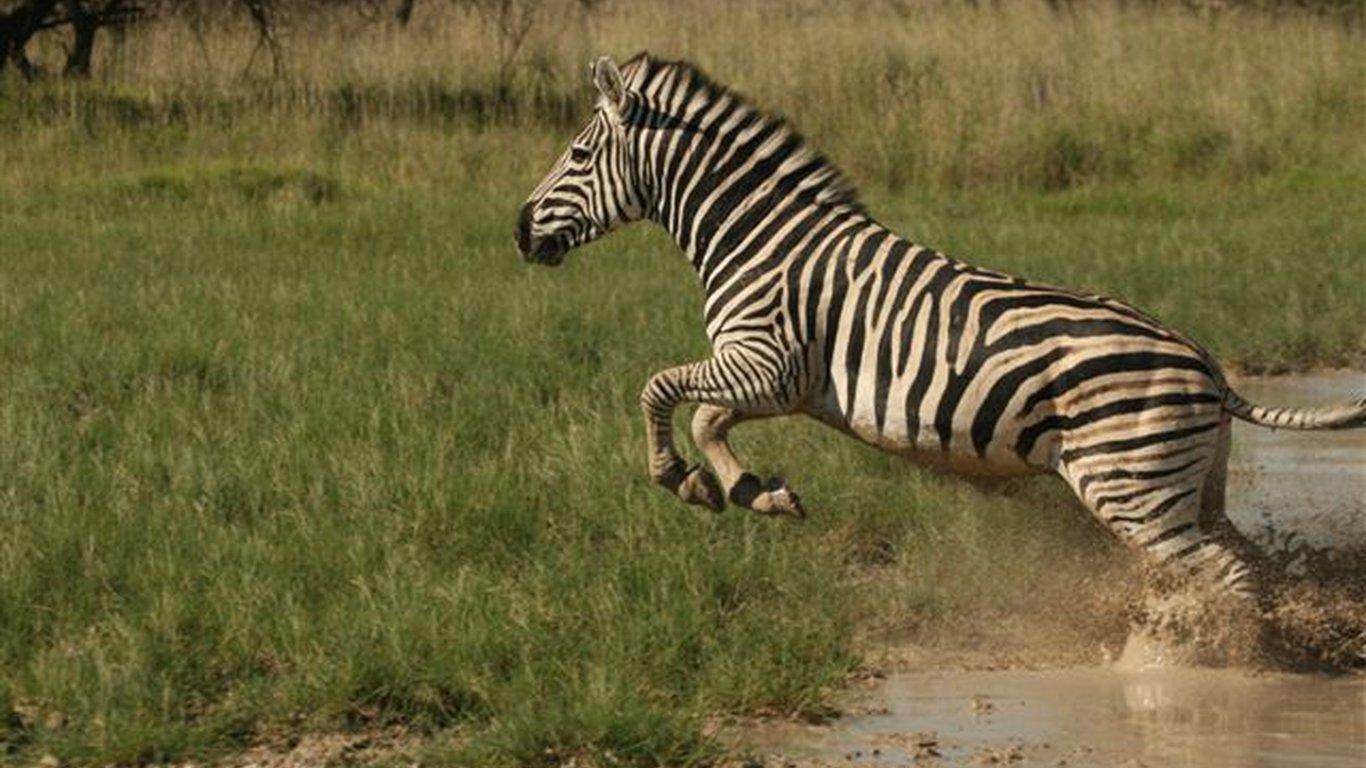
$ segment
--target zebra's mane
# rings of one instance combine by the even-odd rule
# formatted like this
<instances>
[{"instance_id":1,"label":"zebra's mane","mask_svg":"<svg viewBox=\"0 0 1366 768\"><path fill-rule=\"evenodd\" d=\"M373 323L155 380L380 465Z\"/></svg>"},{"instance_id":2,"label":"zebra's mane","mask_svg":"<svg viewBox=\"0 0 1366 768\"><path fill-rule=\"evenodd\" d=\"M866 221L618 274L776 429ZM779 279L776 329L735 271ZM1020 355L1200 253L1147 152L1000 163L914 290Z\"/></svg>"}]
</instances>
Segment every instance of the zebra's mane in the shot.
<instances>
[{"instance_id":1,"label":"zebra's mane","mask_svg":"<svg viewBox=\"0 0 1366 768\"><path fill-rule=\"evenodd\" d=\"M782 116L756 106L750 99L713 79L693 63L685 60L662 60L642 51L634 56L621 67L628 86L627 90L640 100L641 109L633 115L632 124L658 128L663 127L691 128L713 133L714 127L700 128L690 125L687 116L681 113L685 105L665 104L642 91L644 85L684 78L697 92L705 95L709 105L721 100L733 101L740 109L762 121L762 125L775 127L780 135L790 139L796 147L791 154L793 158L818 163L821 169L817 199L824 203L849 206L862 212L863 208L856 188L829 158L811 147L808 141ZM701 114L706 110L695 110L694 115Z\"/></svg>"}]
</instances>

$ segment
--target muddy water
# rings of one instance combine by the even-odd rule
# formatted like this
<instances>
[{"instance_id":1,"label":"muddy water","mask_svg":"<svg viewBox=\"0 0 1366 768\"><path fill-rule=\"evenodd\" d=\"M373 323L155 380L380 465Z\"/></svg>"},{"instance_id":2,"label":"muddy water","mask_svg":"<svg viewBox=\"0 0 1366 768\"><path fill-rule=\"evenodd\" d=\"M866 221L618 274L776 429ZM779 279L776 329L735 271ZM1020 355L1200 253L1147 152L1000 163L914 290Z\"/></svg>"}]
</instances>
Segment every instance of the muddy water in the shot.
<instances>
[{"instance_id":1,"label":"muddy water","mask_svg":"<svg viewBox=\"0 0 1366 768\"><path fill-rule=\"evenodd\" d=\"M783 755L783 761L823 765L1009 765L1246 767L1251 766L1366 767L1366 676L1255 675L1235 670L1189 669L1122 669L1117 667L1036 671L937 672L895 675L875 686L856 709L869 713L843 718L828 726L787 725L757 729L746 738L762 753ZM1272 525L1282 538L1289 533L1315 546L1366 547L1366 430L1315 433L1275 431L1235 422L1227 507L1233 522L1255 537ZM1238 392L1261 405L1312 407L1354 398L1366 392L1366 373L1336 372L1301 376L1234 380Z\"/></svg>"},{"instance_id":2,"label":"muddy water","mask_svg":"<svg viewBox=\"0 0 1366 768\"><path fill-rule=\"evenodd\" d=\"M1319 432L1270 430L1236 421L1234 425L1227 509L1232 520L1247 533L1255 535L1269 522L1281 533L1293 532L1314 546L1366 546L1366 429ZM1232 383L1239 393L1256 403L1272 406L1304 406L1326 405L1366 395L1366 373L1349 371L1278 377L1235 379Z\"/></svg>"},{"instance_id":3,"label":"muddy water","mask_svg":"<svg viewBox=\"0 0 1366 768\"><path fill-rule=\"evenodd\" d=\"M1326 678L1303 676L1255 676L1228 670L1158 670L1128 673L1099 669L1064 670L923 673L894 676L869 695L867 704L875 714L845 718L830 726L785 726L764 731L757 738L760 751L775 747L797 764L894 766L1007 764L1089 766L1176 766L1246 768L1257 766L1361 767L1366 764L1366 677Z\"/></svg>"}]
</instances>

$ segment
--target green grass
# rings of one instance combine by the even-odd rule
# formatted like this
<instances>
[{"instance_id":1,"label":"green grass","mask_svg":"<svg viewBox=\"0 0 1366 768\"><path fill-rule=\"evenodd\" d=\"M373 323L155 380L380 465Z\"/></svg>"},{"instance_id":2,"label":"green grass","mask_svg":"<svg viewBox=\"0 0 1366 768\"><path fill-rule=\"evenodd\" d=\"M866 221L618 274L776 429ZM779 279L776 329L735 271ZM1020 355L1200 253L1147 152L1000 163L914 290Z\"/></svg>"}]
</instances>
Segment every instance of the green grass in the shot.
<instances>
[{"instance_id":1,"label":"green grass","mask_svg":"<svg viewBox=\"0 0 1366 768\"><path fill-rule=\"evenodd\" d=\"M273 157L264 131L228 139L191 135L147 153L136 136L64 144L72 161L43 179L14 179L0 207L0 663L0 743L21 763L45 754L89 764L171 760L231 752L279 726L330 731L399 721L425 735L430 760L514 765L548 763L573 753L643 765L703 763L718 753L705 723L716 714L764 711L817 714L881 632L928 631L1027 616L1082 577L1124 562L1053 483L1025 484L1003 498L932 478L814 425L770 423L742 429L737 442L758 468L786 473L816 512L805 525L685 509L646 481L636 395L652 370L705 354L697 294L684 262L660 233L641 226L577 253L558 271L521 265L510 243L512 212L554 141L497 134L440 134L443 163L404 171L413 142L318 135ZM1039 278L1117 293L1159 313L1231 361L1276 368L1360 359L1366 310L1359 298L1366 234L1361 167L1278 174L1246 187L1200 183L1092 188L1063 193L869 194L887 222L953 254ZM522 142L527 153L500 165L483 150Z\"/></svg>"}]
</instances>

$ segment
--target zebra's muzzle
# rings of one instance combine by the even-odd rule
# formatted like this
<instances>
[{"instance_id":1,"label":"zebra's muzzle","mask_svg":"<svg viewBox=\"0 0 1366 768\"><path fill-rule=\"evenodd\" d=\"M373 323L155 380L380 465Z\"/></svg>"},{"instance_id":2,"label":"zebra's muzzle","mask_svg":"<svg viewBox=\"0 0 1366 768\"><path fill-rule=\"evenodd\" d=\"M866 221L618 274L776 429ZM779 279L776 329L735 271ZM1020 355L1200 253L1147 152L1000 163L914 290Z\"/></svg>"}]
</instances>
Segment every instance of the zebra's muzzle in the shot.
<instances>
[{"instance_id":1,"label":"zebra's muzzle","mask_svg":"<svg viewBox=\"0 0 1366 768\"><path fill-rule=\"evenodd\" d=\"M530 254L524 257L529 261L548 266L557 266L562 263L568 250L568 245L565 239L557 236L553 236L539 239L535 242Z\"/></svg>"},{"instance_id":2,"label":"zebra's muzzle","mask_svg":"<svg viewBox=\"0 0 1366 768\"><path fill-rule=\"evenodd\" d=\"M536 238L531 231L532 223L533 203L526 203L521 210L516 232L516 240L519 251L524 261L551 266L561 264L568 249L568 243L565 238L558 236Z\"/></svg>"}]
</instances>

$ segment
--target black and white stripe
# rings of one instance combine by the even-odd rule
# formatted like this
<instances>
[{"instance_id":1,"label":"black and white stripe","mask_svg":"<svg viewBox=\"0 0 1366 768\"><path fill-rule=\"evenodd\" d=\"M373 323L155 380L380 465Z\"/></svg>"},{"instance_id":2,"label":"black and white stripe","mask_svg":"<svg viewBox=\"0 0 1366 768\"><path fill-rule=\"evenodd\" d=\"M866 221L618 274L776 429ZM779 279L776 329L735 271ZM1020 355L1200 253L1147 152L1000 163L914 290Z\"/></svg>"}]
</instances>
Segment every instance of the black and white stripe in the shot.
<instances>
[{"instance_id":1,"label":"black and white stripe","mask_svg":"<svg viewBox=\"0 0 1366 768\"><path fill-rule=\"evenodd\" d=\"M1235 593L1252 589L1246 545L1222 514L1230 415L1274 427L1313 429L1360 426L1366 422L1366 402L1319 410L1267 410L1247 403L1230 390L1216 363L1199 346L1122 301L1044 286L971 266L899 237L870 217L840 173L783 121L764 113L686 63L659 61L642 53L619 69L605 58L593 68L600 95L595 116L524 206L518 233L519 249L530 259L557 264L565 252L627 221L647 217L667 229L692 261L705 291L705 321L714 356L653 375L642 394L652 477L690 501L720 507L722 496L764 512L801 514L800 501L780 482L762 483L739 466L725 441L725 430L742 420L802 412L873 444L940 469L994 476L1054 471L1066 480L1089 509L1121 538L1162 561L1212 571ZM699 467L687 468L672 444L672 412L683 402L701 403L692 433L721 480Z\"/></svg>"}]
</instances>

